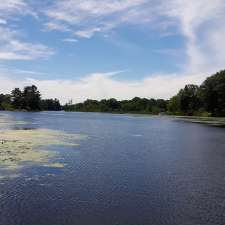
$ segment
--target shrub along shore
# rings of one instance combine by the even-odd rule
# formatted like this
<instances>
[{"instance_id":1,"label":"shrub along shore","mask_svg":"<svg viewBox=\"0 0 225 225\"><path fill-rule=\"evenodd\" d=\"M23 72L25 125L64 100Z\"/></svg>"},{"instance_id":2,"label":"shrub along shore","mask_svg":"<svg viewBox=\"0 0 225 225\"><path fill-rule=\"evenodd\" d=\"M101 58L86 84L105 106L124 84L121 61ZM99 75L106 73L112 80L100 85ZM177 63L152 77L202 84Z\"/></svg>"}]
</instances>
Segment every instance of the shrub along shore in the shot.
<instances>
[{"instance_id":1,"label":"shrub along shore","mask_svg":"<svg viewBox=\"0 0 225 225\"><path fill-rule=\"evenodd\" d=\"M113 98L100 100L100 101L88 99L82 103L72 104L72 102L66 104L62 106L58 99L42 99L41 95L36 86L33 85L25 87L22 91L18 88L16 88L9 94L0 94L0 110L15 110L36 111L40 111L44 110L51 111L65 110L66 111L89 112L121 113L145 114L158 115L196 116L199 118L218 117L225 117L225 69L207 78L200 86L192 84L188 84L169 100L159 99L149 99L136 97L130 100L125 100L119 101ZM200 119L203 121L206 119Z\"/></svg>"}]
</instances>

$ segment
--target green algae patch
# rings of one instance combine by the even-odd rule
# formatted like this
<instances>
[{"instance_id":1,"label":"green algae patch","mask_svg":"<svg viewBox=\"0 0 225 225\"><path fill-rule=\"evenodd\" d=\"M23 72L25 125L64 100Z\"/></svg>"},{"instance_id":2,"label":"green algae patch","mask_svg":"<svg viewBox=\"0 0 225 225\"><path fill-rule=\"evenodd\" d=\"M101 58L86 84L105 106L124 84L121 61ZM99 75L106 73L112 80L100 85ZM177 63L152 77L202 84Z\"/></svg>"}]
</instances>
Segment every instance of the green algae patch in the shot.
<instances>
[{"instance_id":1,"label":"green algae patch","mask_svg":"<svg viewBox=\"0 0 225 225\"><path fill-rule=\"evenodd\" d=\"M52 167L62 168L63 166L61 164L57 163L51 165L50 161L54 159L57 154L57 152L43 150L43 149L53 145L60 146L78 146L74 141L84 138L82 135L70 134L60 131L45 129L33 129L31 130L4 130L0 131L0 167L3 167L7 169L17 169L25 165L30 164L45 165L45 166L49 164Z\"/></svg>"}]
</instances>

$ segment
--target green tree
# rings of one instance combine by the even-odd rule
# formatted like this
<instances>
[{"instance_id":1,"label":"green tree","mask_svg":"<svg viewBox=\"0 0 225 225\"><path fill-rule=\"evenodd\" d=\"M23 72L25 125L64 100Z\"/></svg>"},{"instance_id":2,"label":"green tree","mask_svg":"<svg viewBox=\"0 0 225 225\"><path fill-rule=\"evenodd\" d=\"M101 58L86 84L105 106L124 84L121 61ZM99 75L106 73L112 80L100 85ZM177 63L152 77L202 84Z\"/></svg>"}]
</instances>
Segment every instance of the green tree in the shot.
<instances>
[{"instance_id":1,"label":"green tree","mask_svg":"<svg viewBox=\"0 0 225 225\"><path fill-rule=\"evenodd\" d=\"M189 115L193 115L194 113L194 112L198 111L201 106L200 90L198 86L197 85L189 84L184 87L184 89L181 89L179 93L178 94L180 109L180 111L184 113Z\"/></svg>"},{"instance_id":2,"label":"green tree","mask_svg":"<svg viewBox=\"0 0 225 225\"><path fill-rule=\"evenodd\" d=\"M168 111L174 114L179 114L180 110L181 110L180 107L180 100L178 95L177 95L175 96L174 96L169 100L167 108L168 108Z\"/></svg>"},{"instance_id":3,"label":"green tree","mask_svg":"<svg viewBox=\"0 0 225 225\"><path fill-rule=\"evenodd\" d=\"M11 95L11 99L13 108L18 109L22 109L24 102L23 94L21 90L18 88L14 88L16 89L12 90Z\"/></svg>"},{"instance_id":4,"label":"green tree","mask_svg":"<svg viewBox=\"0 0 225 225\"><path fill-rule=\"evenodd\" d=\"M225 70L223 70L210 77L205 80L201 86L201 92L203 97L204 105L207 111L211 113L215 116L225 116Z\"/></svg>"},{"instance_id":5,"label":"green tree","mask_svg":"<svg viewBox=\"0 0 225 225\"><path fill-rule=\"evenodd\" d=\"M0 94L0 110L12 110L11 97L9 94L3 95L5 94Z\"/></svg>"},{"instance_id":6,"label":"green tree","mask_svg":"<svg viewBox=\"0 0 225 225\"><path fill-rule=\"evenodd\" d=\"M24 88L23 95L24 100L23 105L23 109L25 109L29 111L36 111L41 110L41 97L40 93L35 85L31 85L33 86L28 86Z\"/></svg>"},{"instance_id":7,"label":"green tree","mask_svg":"<svg viewBox=\"0 0 225 225\"><path fill-rule=\"evenodd\" d=\"M43 99L45 100L41 100L41 110L50 111L58 111L62 109L62 108L58 99Z\"/></svg>"}]
</instances>

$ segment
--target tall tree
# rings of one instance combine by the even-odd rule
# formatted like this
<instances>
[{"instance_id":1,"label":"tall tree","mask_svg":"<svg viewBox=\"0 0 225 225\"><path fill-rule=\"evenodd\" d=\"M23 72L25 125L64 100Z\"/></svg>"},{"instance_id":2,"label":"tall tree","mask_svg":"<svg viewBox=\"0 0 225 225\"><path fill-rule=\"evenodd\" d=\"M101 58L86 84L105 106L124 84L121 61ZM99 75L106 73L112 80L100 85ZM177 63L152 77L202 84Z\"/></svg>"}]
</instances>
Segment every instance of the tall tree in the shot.
<instances>
[{"instance_id":1,"label":"tall tree","mask_svg":"<svg viewBox=\"0 0 225 225\"><path fill-rule=\"evenodd\" d=\"M41 110L50 111L58 111L62 109L62 108L58 99L44 99L46 100L41 100Z\"/></svg>"},{"instance_id":2,"label":"tall tree","mask_svg":"<svg viewBox=\"0 0 225 225\"><path fill-rule=\"evenodd\" d=\"M208 111L213 114L211 115L218 116L225 116L225 70L223 70L208 78L207 78L201 86L201 90L204 102L205 107L207 111Z\"/></svg>"},{"instance_id":3,"label":"tall tree","mask_svg":"<svg viewBox=\"0 0 225 225\"><path fill-rule=\"evenodd\" d=\"M24 109L34 111L41 110L41 97L40 93L35 85L31 85L33 86L28 86L24 88L23 94L24 100L24 105L23 107Z\"/></svg>"},{"instance_id":4,"label":"tall tree","mask_svg":"<svg viewBox=\"0 0 225 225\"><path fill-rule=\"evenodd\" d=\"M178 95L175 95L177 96L173 96L172 99L171 97L168 103L167 108L169 112L175 114L179 114L181 110L180 105L180 100Z\"/></svg>"},{"instance_id":5,"label":"tall tree","mask_svg":"<svg viewBox=\"0 0 225 225\"><path fill-rule=\"evenodd\" d=\"M18 109L22 109L24 102L23 94L21 90L18 88L14 88L16 89L12 90L11 95L11 99L13 108Z\"/></svg>"},{"instance_id":6,"label":"tall tree","mask_svg":"<svg viewBox=\"0 0 225 225\"><path fill-rule=\"evenodd\" d=\"M5 94L0 94L0 110L12 110L11 101L11 96L9 94L3 95Z\"/></svg>"},{"instance_id":7,"label":"tall tree","mask_svg":"<svg viewBox=\"0 0 225 225\"><path fill-rule=\"evenodd\" d=\"M189 115L193 115L194 112L198 110L201 106L201 102L199 88L197 85L189 84L184 87L184 89L181 89L179 93L178 92L178 96L180 103L179 102L181 112L185 113Z\"/></svg>"}]
</instances>

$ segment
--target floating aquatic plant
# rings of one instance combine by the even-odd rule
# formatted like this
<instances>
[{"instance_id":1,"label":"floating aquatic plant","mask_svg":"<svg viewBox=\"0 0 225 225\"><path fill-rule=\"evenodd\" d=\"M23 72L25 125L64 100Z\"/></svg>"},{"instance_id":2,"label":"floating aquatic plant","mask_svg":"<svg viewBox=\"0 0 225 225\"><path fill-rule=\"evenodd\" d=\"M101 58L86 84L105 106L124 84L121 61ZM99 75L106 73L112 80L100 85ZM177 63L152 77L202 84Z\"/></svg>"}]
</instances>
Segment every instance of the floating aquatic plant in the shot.
<instances>
[{"instance_id":1,"label":"floating aquatic plant","mask_svg":"<svg viewBox=\"0 0 225 225\"><path fill-rule=\"evenodd\" d=\"M74 143L74 140L85 138L82 135L70 134L60 131L51 130L47 129L32 129L30 130L4 130L0 131L0 166L9 169L16 169L27 164L39 164L45 166L49 164L49 167L63 168L63 164L59 163L48 163L57 153L57 152L43 150L44 146L46 148L50 145L76 146L77 144Z\"/></svg>"}]
</instances>

